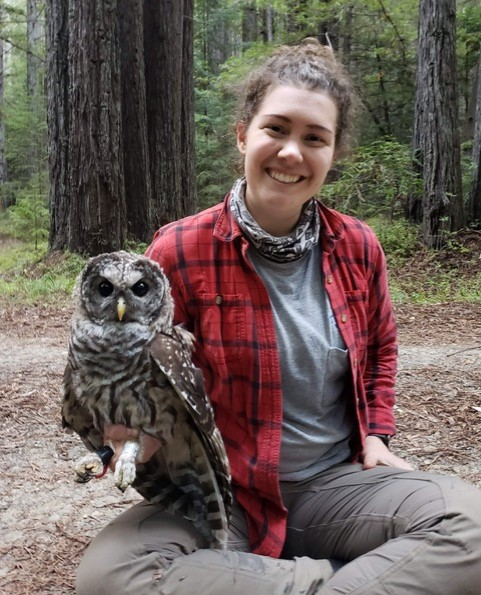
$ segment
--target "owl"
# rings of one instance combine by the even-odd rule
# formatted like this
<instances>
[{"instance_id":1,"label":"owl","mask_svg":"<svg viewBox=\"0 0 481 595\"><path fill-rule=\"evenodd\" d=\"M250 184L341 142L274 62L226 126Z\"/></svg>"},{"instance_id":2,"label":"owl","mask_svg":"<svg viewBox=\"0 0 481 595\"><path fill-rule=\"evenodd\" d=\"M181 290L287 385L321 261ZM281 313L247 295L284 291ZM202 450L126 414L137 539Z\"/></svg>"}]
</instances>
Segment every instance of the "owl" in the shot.
<instances>
[{"instance_id":1,"label":"owl","mask_svg":"<svg viewBox=\"0 0 481 595\"><path fill-rule=\"evenodd\" d=\"M130 484L145 498L172 513L181 515L192 522L209 547L224 549L227 540L228 520L232 502L229 465L222 438L215 424L213 410L205 391L201 372L193 365L191 357L194 346L194 336L180 326L173 326L174 307L169 283L160 266L147 258L122 251L98 255L90 259L78 279L75 290L76 306L72 319L68 356L63 382L62 424L67 430L76 432L91 452L78 462L75 469L77 481L85 482L105 471L114 450L103 444L103 428L105 424L123 424L156 437L162 445L147 463L135 463L141 445L136 441L127 441L115 468L114 481L123 492Z\"/></svg>"}]
</instances>

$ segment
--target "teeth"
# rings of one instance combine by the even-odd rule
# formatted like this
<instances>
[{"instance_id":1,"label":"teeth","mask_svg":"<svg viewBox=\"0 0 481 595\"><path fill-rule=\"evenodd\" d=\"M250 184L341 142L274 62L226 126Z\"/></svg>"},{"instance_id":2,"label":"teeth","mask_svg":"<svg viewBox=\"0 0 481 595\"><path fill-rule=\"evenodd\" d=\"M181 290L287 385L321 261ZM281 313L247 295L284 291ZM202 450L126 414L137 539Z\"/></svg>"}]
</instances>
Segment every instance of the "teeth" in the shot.
<instances>
[{"instance_id":1,"label":"teeth","mask_svg":"<svg viewBox=\"0 0 481 595\"><path fill-rule=\"evenodd\" d=\"M270 169L269 174L270 176L277 181L284 183L293 183L297 182L301 180L302 176L296 175L291 175L285 174L271 170Z\"/></svg>"}]
</instances>

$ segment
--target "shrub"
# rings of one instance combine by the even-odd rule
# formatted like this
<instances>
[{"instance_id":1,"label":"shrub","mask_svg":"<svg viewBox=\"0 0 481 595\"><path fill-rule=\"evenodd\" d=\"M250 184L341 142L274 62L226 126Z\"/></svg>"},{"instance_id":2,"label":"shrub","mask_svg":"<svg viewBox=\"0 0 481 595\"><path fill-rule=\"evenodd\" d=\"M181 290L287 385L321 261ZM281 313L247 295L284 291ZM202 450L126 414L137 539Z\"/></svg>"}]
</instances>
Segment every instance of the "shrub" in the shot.
<instances>
[{"instance_id":1,"label":"shrub","mask_svg":"<svg viewBox=\"0 0 481 595\"><path fill-rule=\"evenodd\" d=\"M409 147L391 138L386 138L358 148L354 154L344 160L340 161L330 176L331 181L324 186L321 193L321 200L346 213L352 214L361 218L366 218L383 214L391 219L403 214L405 202L409 196L419 196L422 191L422 184L412 166L412 160Z\"/></svg>"}]
</instances>

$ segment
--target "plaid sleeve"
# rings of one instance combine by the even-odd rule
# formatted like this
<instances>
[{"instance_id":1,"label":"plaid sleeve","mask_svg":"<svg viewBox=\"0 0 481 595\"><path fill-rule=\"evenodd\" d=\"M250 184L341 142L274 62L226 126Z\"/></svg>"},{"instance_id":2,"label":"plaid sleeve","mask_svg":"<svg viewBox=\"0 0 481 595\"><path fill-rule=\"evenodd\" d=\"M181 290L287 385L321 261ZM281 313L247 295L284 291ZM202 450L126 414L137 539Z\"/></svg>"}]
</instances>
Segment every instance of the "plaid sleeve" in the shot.
<instances>
[{"instance_id":1,"label":"plaid sleeve","mask_svg":"<svg viewBox=\"0 0 481 595\"><path fill-rule=\"evenodd\" d=\"M397 335L389 289L385 257L380 245L376 242L372 266L373 272L371 288L369 295L368 311L369 315L367 321L368 326L367 361L363 379L365 388L368 411L368 432L395 435L395 425L393 409L395 401L395 381L397 370Z\"/></svg>"}]
</instances>

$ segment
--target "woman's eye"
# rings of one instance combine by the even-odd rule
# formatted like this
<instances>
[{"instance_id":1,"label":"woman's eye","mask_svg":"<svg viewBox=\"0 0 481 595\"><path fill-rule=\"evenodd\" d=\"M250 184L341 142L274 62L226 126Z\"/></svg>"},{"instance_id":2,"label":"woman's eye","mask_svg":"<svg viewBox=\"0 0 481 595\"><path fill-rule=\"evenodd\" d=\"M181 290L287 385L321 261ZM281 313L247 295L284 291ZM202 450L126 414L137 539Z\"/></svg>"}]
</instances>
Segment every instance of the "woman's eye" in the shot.
<instances>
[{"instance_id":1,"label":"woman's eye","mask_svg":"<svg viewBox=\"0 0 481 595\"><path fill-rule=\"evenodd\" d=\"M308 137L306 139L309 143L321 145L322 143L322 145L326 144L325 140L319 136L313 135Z\"/></svg>"},{"instance_id":2,"label":"woman's eye","mask_svg":"<svg viewBox=\"0 0 481 595\"><path fill-rule=\"evenodd\" d=\"M139 297L142 297L146 295L149 290L149 287L147 283L143 281L139 281L133 285L131 289L134 294Z\"/></svg>"},{"instance_id":3,"label":"woman's eye","mask_svg":"<svg viewBox=\"0 0 481 595\"><path fill-rule=\"evenodd\" d=\"M99 283L98 287L98 291L102 297L107 297L112 294L114 289L113 284L108 281L104 280Z\"/></svg>"},{"instance_id":4,"label":"woman's eye","mask_svg":"<svg viewBox=\"0 0 481 595\"><path fill-rule=\"evenodd\" d=\"M271 125L267 125L265 128L267 131L276 134L283 134L283 132L284 132L282 127L278 125L273 124Z\"/></svg>"}]
</instances>

